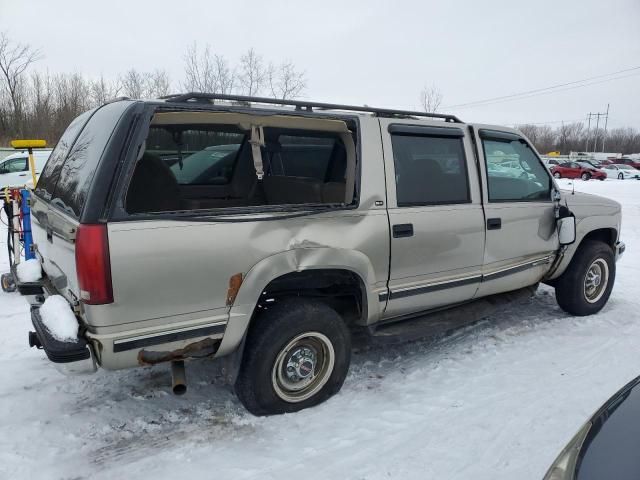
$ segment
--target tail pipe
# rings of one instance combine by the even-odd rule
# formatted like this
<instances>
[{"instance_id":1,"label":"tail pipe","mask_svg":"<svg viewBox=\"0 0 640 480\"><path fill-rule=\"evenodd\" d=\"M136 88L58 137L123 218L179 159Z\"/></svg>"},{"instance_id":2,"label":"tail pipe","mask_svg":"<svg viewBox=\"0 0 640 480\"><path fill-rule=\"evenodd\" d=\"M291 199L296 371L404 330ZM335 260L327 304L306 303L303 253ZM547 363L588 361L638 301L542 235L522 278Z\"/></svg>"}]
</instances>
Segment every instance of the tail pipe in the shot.
<instances>
[{"instance_id":1,"label":"tail pipe","mask_svg":"<svg viewBox=\"0 0 640 480\"><path fill-rule=\"evenodd\" d=\"M182 395L186 393L187 389L185 370L184 361L180 360L181 361L172 361L171 364L172 386L172 390L175 395Z\"/></svg>"}]
</instances>

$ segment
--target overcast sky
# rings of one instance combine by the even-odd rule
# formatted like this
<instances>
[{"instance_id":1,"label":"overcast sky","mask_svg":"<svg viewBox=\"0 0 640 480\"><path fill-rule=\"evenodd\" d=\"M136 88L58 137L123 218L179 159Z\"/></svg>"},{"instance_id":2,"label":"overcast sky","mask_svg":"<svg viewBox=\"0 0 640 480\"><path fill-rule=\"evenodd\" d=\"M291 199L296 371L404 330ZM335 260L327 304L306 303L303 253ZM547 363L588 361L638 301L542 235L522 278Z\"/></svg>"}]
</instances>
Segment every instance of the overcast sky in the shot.
<instances>
[{"instance_id":1,"label":"overcast sky","mask_svg":"<svg viewBox=\"0 0 640 480\"><path fill-rule=\"evenodd\" d=\"M208 42L214 51L234 62L252 46L268 61L290 60L307 73L308 85L304 97L310 100L417 109L423 84L433 84L442 91L444 107L522 92L640 67L640 0L556 0L354 1L213 1L137 1L56 1L0 0L0 28L13 38L40 48L44 56L35 68L57 72L77 72L90 76L114 77L132 67L142 70L167 69L176 90L180 88L185 48L194 41L203 46ZM598 84L515 101L446 110L459 115L464 120L503 124L571 121L584 119L588 112L604 111L611 103L609 126L631 125L640 128L640 69L620 75L628 78L603 82L611 77L603 77Z\"/></svg>"}]
</instances>

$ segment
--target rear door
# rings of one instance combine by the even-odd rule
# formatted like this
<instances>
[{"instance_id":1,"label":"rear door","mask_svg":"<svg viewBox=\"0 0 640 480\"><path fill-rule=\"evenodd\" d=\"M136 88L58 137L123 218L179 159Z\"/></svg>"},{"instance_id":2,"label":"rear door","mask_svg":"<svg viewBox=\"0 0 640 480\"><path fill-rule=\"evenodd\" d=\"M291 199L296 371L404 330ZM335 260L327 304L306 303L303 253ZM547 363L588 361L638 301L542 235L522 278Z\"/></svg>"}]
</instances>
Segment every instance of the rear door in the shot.
<instances>
[{"instance_id":1,"label":"rear door","mask_svg":"<svg viewBox=\"0 0 640 480\"><path fill-rule=\"evenodd\" d=\"M86 112L75 119L66 130L51 155L36 186L34 203L32 212L33 222L32 229L37 251L43 263L43 268L56 288L71 301L80 298L77 282L75 259L75 236L94 175L102 156L103 152L122 113L124 107L117 103L112 103L95 110Z\"/></svg>"},{"instance_id":2,"label":"rear door","mask_svg":"<svg viewBox=\"0 0 640 480\"><path fill-rule=\"evenodd\" d=\"M554 255L559 246L556 232L555 213L551 192L553 183L550 174L538 156L525 139L514 133L481 128L478 132L479 152L484 163L482 170L486 221L486 240L482 283L477 296L482 296L509 291L534 284L545 274ZM500 157L521 167L520 174L512 177L500 177L492 174L492 170L485 167L489 159Z\"/></svg>"},{"instance_id":3,"label":"rear door","mask_svg":"<svg viewBox=\"0 0 640 480\"><path fill-rule=\"evenodd\" d=\"M380 119L386 173L388 210L391 227L391 253L388 301L384 317L397 317L473 299L480 283L484 248L484 221L476 166L468 134L462 125L443 124L443 122L417 122L410 120Z\"/></svg>"}]
</instances>

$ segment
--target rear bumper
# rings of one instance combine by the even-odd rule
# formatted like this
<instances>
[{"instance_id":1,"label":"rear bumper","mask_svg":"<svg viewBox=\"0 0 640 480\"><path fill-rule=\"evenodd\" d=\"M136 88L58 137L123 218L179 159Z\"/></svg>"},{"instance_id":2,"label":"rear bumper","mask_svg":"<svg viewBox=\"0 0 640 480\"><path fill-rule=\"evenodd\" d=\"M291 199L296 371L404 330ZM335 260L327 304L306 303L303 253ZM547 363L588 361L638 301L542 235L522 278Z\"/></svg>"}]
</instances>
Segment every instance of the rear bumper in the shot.
<instances>
[{"instance_id":1,"label":"rear bumper","mask_svg":"<svg viewBox=\"0 0 640 480\"><path fill-rule=\"evenodd\" d=\"M616 261L623 255L626 249L626 246L624 242L620 241L618 241L615 245L615 257Z\"/></svg>"},{"instance_id":2,"label":"rear bumper","mask_svg":"<svg viewBox=\"0 0 640 480\"><path fill-rule=\"evenodd\" d=\"M42 321L39 311L39 307L34 306L31 310L31 320L34 327L38 342L38 347L44 350L49 360L55 364L58 369L63 373L73 375L94 373L97 369L95 359L90 346L85 339L79 337L73 341L60 341L53 337Z\"/></svg>"},{"instance_id":3,"label":"rear bumper","mask_svg":"<svg viewBox=\"0 0 640 480\"><path fill-rule=\"evenodd\" d=\"M43 284L42 280L34 282L21 282L17 274L17 265L12 265L10 270L12 275L18 291L21 295L33 297L34 296L42 296L44 293Z\"/></svg>"}]
</instances>

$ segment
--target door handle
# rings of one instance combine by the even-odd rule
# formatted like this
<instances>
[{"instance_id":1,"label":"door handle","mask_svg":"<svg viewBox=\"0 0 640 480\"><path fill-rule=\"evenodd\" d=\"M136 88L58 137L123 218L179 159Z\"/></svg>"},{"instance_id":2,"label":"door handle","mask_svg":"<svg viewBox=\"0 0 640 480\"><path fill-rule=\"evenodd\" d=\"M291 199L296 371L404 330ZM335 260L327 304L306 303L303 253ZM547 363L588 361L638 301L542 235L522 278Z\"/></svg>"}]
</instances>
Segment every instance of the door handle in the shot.
<instances>
[{"instance_id":1,"label":"door handle","mask_svg":"<svg viewBox=\"0 0 640 480\"><path fill-rule=\"evenodd\" d=\"M401 224L393 225L392 230L394 238L398 238L409 237L413 236L414 233L413 228L413 224Z\"/></svg>"},{"instance_id":2,"label":"door handle","mask_svg":"<svg viewBox=\"0 0 640 480\"><path fill-rule=\"evenodd\" d=\"M501 218L491 218L487 219L487 230L496 230L501 229Z\"/></svg>"}]
</instances>

